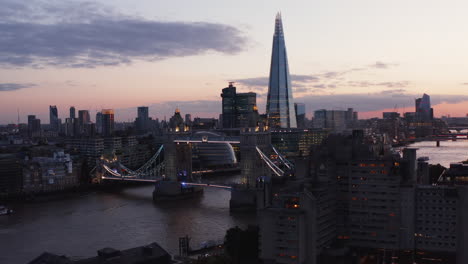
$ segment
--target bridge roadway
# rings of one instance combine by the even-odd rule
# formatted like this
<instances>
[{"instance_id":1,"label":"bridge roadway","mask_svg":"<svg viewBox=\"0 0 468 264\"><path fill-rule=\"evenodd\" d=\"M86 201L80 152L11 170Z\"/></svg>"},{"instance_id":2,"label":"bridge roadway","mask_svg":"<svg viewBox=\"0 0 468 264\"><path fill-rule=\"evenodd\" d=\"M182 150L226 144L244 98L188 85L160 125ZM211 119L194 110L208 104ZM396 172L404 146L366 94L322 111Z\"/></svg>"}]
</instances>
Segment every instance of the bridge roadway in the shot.
<instances>
[{"instance_id":1,"label":"bridge roadway","mask_svg":"<svg viewBox=\"0 0 468 264\"><path fill-rule=\"evenodd\" d=\"M163 178L161 177L153 179L144 179L133 177L116 177L102 176L101 179L106 180L124 181L129 182L140 182L155 183L163 180ZM207 187L224 189L231 190L233 186L216 184L206 183L201 183L185 182L181 182L182 187L183 186L194 186Z\"/></svg>"}]
</instances>

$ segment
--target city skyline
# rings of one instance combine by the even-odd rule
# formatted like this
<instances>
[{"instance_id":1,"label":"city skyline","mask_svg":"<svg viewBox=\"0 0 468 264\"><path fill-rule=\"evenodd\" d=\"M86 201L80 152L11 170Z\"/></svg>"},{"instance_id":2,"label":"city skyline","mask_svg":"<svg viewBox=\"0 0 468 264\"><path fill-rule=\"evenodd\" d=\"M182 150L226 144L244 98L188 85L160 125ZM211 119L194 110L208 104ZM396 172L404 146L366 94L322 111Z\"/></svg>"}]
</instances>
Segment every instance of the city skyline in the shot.
<instances>
[{"instance_id":1,"label":"city skyline","mask_svg":"<svg viewBox=\"0 0 468 264\"><path fill-rule=\"evenodd\" d=\"M10 0L2 0L0 31L12 37L0 40L0 98L1 124L16 123L18 108L22 124L26 122L27 115L34 114L40 119L48 122L48 105L57 105L59 118L64 119L70 106L89 110L92 115L104 108L115 108L117 121L134 120L136 106L149 105L150 116L161 118L171 115L177 106L182 112L207 117L216 117L221 111L221 104L218 99L219 91L227 81L235 81L240 93L251 91L258 93L258 106L262 113L265 108L268 79L271 33L271 19L278 10L283 13L283 22L288 29L288 51L291 76L296 102L305 104L308 118L314 110L324 108L331 109L353 107L364 117L380 116L381 112L390 110L411 111L414 99L425 93L430 94L435 116L448 115L465 117L466 91L467 80L463 72L463 58L468 56L464 48L467 41L459 32L463 32L465 3L456 0L450 6L434 2L415 1L410 4L397 1L390 4L366 2L353 4L336 1L324 3L309 3L305 1L289 4L273 1L263 8L263 3L219 5L212 1L184 4L141 0L137 6L127 1L116 1L113 7L106 1L85 4L81 1L33 1L27 5ZM13 45L22 41L29 44L22 47ZM119 40L127 41L125 48L119 44ZM59 32L70 32L57 39ZM115 32L122 32L117 39Z\"/></svg>"}]
</instances>

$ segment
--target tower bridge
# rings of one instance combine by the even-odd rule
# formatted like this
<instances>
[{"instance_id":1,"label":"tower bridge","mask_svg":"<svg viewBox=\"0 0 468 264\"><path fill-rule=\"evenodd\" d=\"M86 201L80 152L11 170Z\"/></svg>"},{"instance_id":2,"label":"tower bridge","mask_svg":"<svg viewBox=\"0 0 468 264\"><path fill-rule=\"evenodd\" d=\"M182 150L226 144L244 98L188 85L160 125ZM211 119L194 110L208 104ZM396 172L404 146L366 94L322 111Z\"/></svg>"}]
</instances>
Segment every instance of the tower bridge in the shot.
<instances>
[{"instance_id":1,"label":"tower bridge","mask_svg":"<svg viewBox=\"0 0 468 264\"><path fill-rule=\"evenodd\" d=\"M236 188L255 190L257 179L265 176L276 177L286 177L294 175L294 165L289 161L271 145L271 137L269 131L256 131L248 130L239 136L225 136L210 132L199 133L181 132L169 133L164 143L148 161L136 170L129 169L115 158L109 159L102 157L99 161L96 169L98 181L144 182L155 183L155 196L176 196L182 194L199 192L204 188L219 188L229 190ZM239 144L242 160L241 164L242 178L241 185L235 185L223 183L206 183L192 177L192 144Z\"/></svg>"}]
</instances>

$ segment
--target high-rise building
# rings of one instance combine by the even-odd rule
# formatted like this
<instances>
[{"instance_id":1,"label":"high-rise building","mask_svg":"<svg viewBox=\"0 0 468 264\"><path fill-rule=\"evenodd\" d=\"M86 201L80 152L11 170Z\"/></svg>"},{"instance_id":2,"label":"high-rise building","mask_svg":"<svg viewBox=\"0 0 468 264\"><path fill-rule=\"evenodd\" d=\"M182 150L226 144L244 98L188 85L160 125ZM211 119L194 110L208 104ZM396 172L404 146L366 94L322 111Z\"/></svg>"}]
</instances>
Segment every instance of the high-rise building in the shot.
<instances>
[{"instance_id":1,"label":"high-rise building","mask_svg":"<svg viewBox=\"0 0 468 264\"><path fill-rule=\"evenodd\" d=\"M305 118L305 112L306 112L304 103L294 103L296 115L297 128L304 128L306 119Z\"/></svg>"},{"instance_id":2,"label":"high-rise building","mask_svg":"<svg viewBox=\"0 0 468 264\"><path fill-rule=\"evenodd\" d=\"M142 106L137 108L137 117L135 121L136 131L137 129L138 133L144 133L148 130L149 126L149 112L148 107L144 106Z\"/></svg>"},{"instance_id":3,"label":"high-rise building","mask_svg":"<svg viewBox=\"0 0 468 264\"><path fill-rule=\"evenodd\" d=\"M78 113L79 122L80 126L84 126L82 125L86 124L90 123L90 115L88 110L79 110Z\"/></svg>"},{"instance_id":4,"label":"high-rise building","mask_svg":"<svg viewBox=\"0 0 468 264\"><path fill-rule=\"evenodd\" d=\"M56 106L51 106L53 105L49 106L50 125L50 129L54 131L58 131L59 127L58 110Z\"/></svg>"},{"instance_id":5,"label":"high-rise building","mask_svg":"<svg viewBox=\"0 0 468 264\"><path fill-rule=\"evenodd\" d=\"M106 137L112 136L112 135L114 131L114 110L112 109L104 109L101 111L102 115L102 135Z\"/></svg>"},{"instance_id":6,"label":"high-rise building","mask_svg":"<svg viewBox=\"0 0 468 264\"><path fill-rule=\"evenodd\" d=\"M90 115L88 110L79 110L78 113L78 117L77 128L78 128L75 134L76 135L81 134L79 135L85 134L85 126L89 124L90 122Z\"/></svg>"},{"instance_id":7,"label":"high-rise building","mask_svg":"<svg viewBox=\"0 0 468 264\"><path fill-rule=\"evenodd\" d=\"M74 118L66 118L65 121L65 131L64 131L66 136L75 136L75 127L76 119Z\"/></svg>"},{"instance_id":8,"label":"high-rise building","mask_svg":"<svg viewBox=\"0 0 468 264\"><path fill-rule=\"evenodd\" d=\"M191 114L186 114L185 117L185 122L187 126L190 126L192 122L192 118Z\"/></svg>"},{"instance_id":9,"label":"high-rise building","mask_svg":"<svg viewBox=\"0 0 468 264\"><path fill-rule=\"evenodd\" d=\"M41 126L40 119L37 119L35 115L28 115L28 132L29 136L40 136L41 128Z\"/></svg>"},{"instance_id":10,"label":"high-rise building","mask_svg":"<svg viewBox=\"0 0 468 264\"><path fill-rule=\"evenodd\" d=\"M297 128L296 119L289 70L282 23L281 15L277 14L275 22L275 30L273 38L273 42L270 73L268 93L266 113L268 117L269 126L279 128Z\"/></svg>"},{"instance_id":11,"label":"high-rise building","mask_svg":"<svg viewBox=\"0 0 468 264\"><path fill-rule=\"evenodd\" d=\"M76 110L74 106L71 106L70 109L70 118L74 119L75 117L76 119Z\"/></svg>"},{"instance_id":12,"label":"high-rise building","mask_svg":"<svg viewBox=\"0 0 468 264\"><path fill-rule=\"evenodd\" d=\"M41 136L42 132L41 125L41 120L36 118L32 121L32 125L31 136L35 137L40 136Z\"/></svg>"},{"instance_id":13,"label":"high-rise building","mask_svg":"<svg viewBox=\"0 0 468 264\"><path fill-rule=\"evenodd\" d=\"M96 131L98 134L102 134L102 114L101 112L97 112L96 115Z\"/></svg>"},{"instance_id":14,"label":"high-rise building","mask_svg":"<svg viewBox=\"0 0 468 264\"><path fill-rule=\"evenodd\" d=\"M251 92L245 93L237 93L236 88L233 84L233 82L229 82L229 86L223 89L221 94L222 100L222 128L234 128L251 127L255 127L257 122L258 116L258 112L256 104L256 93Z\"/></svg>"},{"instance_id":15,"label":"high-rise building","mask_svg":"<svg viewBox=\"0 0 468 264\"><path fill-rule=\"evenodd\" d=\"M33 127L33 122L36 118L36 116L34 115L28 115L28 130L30 135Z\"/></svg>"},{"instance_id":16,"label":"high-rise building","mask_svg":"<svg viewBox=\"0 0 468 264\"><path fill-rule=\"evenodd\" d=\"M415 100L415 106L416 118L420 121L429 121L433 119L433 108L431 108L430 97L429 95L425 94L423 94L422 98L419 98Z\"/></svg>"},{"instance_id":17,"label":"high-rise building","mask_svg":"<svg viewBox=\"0 0 468 264\"><path fill-rule=\"evenodd\" d=\"M331 129L335 132L341 132L348 128L352 128L353 124L357 121L358 115L356 111L355 113L351 107L347 111L341 110L328 110L322 109L314 111L314 118L313 122L314 128L324 128Z\"/></svg>"}]
</instances>

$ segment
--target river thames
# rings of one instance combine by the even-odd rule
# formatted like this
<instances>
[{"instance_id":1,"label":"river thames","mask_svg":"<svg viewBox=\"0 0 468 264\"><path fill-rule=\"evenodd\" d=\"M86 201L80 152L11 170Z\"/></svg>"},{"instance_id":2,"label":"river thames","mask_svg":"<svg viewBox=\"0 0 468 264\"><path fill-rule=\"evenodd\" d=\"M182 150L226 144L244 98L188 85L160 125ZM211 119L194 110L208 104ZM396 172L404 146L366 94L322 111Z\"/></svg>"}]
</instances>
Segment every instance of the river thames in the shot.
<instances>
[{"instance_id":1,"label":"river thames","mask_svg":"<svg viewBox=\"0 0 468 264\"><path fill-rule=\"evenodd\" d=\"M71 198L50 201L9 205L16 211L12 215L0 217L0 263L26 263L45 251L74 258L90 257L95 255L97 250L104 247L114 247L120 250L153 242L157 242L172 254L178 254L178 238L187 235L192 238L191 245L197 248L203 241L222 240L226 230L237 225L243 227L250 223L255 223L255 215L230 215L229 210L230 192L222 189L206 189L203 196L193 199L153 204L152 197L153 186L127 187L119 192L96 192L84 194ZM421 142L410 145L418 149L418 157L425 156L429 157L429 163L442 165L448 167L450 163L468 159L468 141L443 141L438 148L434 142ZM227 182L235 182L240 180L240 175L218 178Z\"/></svg>"},{"instance_id":2,"label":"river thames","mask_svg":"<svg viewBox=\"0 0 468 264\"><path fill-rule=\"evenodd\" d=\"M45 251L74 258L90 257L95 255L97 250L104 247L111 247L122 249L139 246L153 242L157 242L172 254L178 254L178 238L187 235L192 238L191 243L192 247L199 247L201 243L211 240L222 240L227 229L236 226L244 227L250 223L255 224L255 216L242 214L229 215L230 192L222 189L207 188L202 196L193 199L156 203L152 201L153 186L127 187L123 191L113 193L103 192L88 193L72 198L51 201L9 205L14 210L14 214L0 217L0 263L5 264L27 263ZM240 176L217 178L231 182L240 180Z\"/></svg>"}]
</instances>

